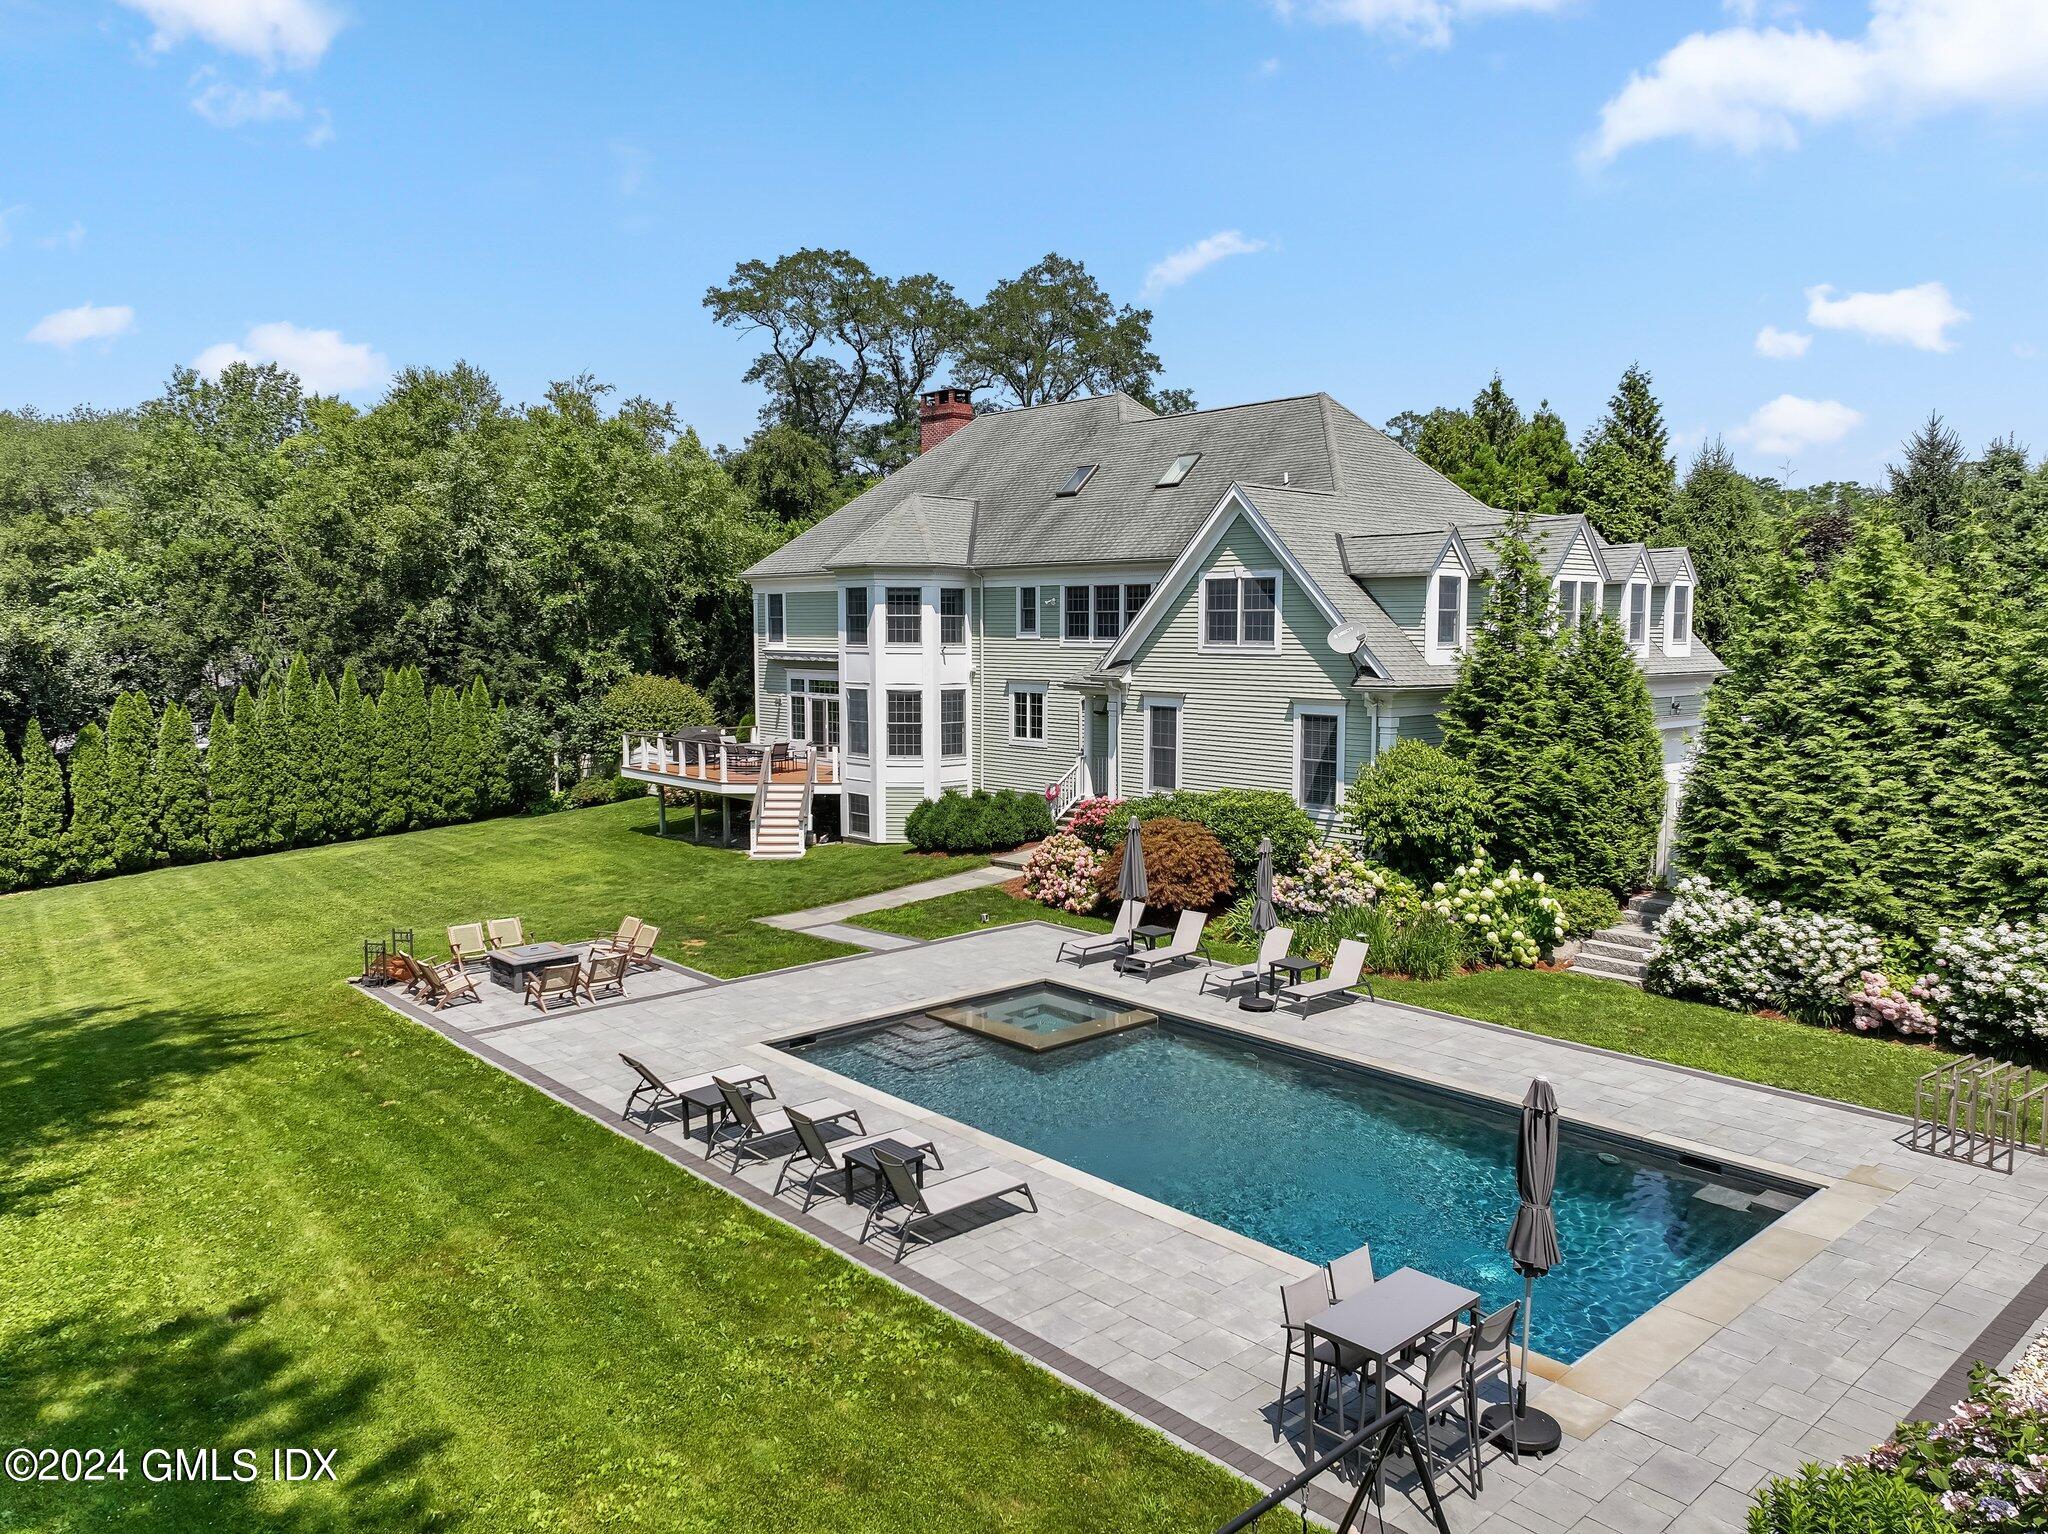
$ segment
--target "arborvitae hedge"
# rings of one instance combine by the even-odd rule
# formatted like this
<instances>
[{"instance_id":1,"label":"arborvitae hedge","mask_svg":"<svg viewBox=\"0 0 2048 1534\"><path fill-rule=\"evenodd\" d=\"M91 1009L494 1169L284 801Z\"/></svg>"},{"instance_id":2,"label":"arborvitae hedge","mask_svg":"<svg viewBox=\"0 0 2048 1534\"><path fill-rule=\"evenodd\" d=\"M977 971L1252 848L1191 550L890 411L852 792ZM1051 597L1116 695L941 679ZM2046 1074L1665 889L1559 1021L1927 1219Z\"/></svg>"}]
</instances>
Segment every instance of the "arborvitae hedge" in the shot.
<instances>
[{"instance_id":1,"label":"arborvitae hedge","mask_svg":"<svg viewBox=\"0 0 2048 1534\"><path fill-rule=\"evenodd\" d=\"M20 764L0 741L0 891L211 857L224 857L474 818L510 807L502 705L494 705L480 679L467 688L436 687L431 700L417 668L395 670L383 680L384 705L365 695L352 667L337 687L296 659L284 675L271 674L258 692L242 686L232 704L215 699L203 754L187 708L167 702L159 723L141 693L119 698L105 727L87 725L62 765L33 719L25 729Z\"/></svg>"}]
</instances>

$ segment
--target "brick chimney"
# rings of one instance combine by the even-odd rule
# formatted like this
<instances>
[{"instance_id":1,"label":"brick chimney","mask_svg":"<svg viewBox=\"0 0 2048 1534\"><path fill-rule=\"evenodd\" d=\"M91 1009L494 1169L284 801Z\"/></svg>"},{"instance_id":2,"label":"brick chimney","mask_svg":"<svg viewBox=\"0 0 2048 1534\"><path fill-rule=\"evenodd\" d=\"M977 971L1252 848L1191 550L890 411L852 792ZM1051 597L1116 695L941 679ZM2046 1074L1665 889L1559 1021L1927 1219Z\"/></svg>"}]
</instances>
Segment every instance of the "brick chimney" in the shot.
<instances>
[{"instance_id":1,"label":"brick chimney","mask_svg":"<svg viewBox=\"0 0 2048 1534\"><path fill-rule=\"evenodd\" d=\"M920 401L920 425L919 454L928 453L975 417L970 391L957 388L942 388L922 394Z\"/></svg>"}]
</instances>

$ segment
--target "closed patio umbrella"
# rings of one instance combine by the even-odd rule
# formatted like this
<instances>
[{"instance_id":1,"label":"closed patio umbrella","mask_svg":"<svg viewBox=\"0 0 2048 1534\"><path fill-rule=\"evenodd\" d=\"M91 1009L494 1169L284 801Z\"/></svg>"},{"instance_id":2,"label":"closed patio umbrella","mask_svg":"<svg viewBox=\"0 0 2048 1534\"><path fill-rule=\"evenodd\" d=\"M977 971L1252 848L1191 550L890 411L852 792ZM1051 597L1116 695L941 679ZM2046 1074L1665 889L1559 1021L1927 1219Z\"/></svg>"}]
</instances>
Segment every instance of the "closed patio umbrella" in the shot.
<instances>
[{"instance_id":1,"label":"closed patio umbrella","mask_svg":"<svg viewBox=\"0 0 2048 1534\"><path fill-rule=\"evenodd\" d=\"M1255 902L1251 924L1254 935L1262 935L1279 925L1273 899L1273 849L1269 838L1262 838L1258 848L1255 882Z\"/></svg>"},{"instance_id":2,"label":"closed patio umbrella","mask_svg":"<svg viewBox=\"0 0 2048 1534\"><path fill-rule=\"evenodd\" d=\"M1557 1171L1558 1109L1555 1095L1546 1078L1534 1078L1523 1101L1517 1145L1517 1188L1520 1201L1508 1241L1508 1253L1524 1280L1522 1371L1514 1402L1489 1408L1481 1422L1491 1437L1513 1436L1520 1452L1541 1455L1555 1451L1562 1437L1554 1417L1526 1406L1534 1282L1561 1261L1552 1202Z\"/></svg>"},{"instance_id":3,"label":"closed patio umbrella","mask_svg":"<svg viewBox=\"0 0 2048 1534\"><path fill-rule=\"evenodd\" d=\"M1148 900L1148 885L1138 818L1134 815L1129 819L1119 886L1120 898L1142 902Z\"/></svg>"}]
</instances>

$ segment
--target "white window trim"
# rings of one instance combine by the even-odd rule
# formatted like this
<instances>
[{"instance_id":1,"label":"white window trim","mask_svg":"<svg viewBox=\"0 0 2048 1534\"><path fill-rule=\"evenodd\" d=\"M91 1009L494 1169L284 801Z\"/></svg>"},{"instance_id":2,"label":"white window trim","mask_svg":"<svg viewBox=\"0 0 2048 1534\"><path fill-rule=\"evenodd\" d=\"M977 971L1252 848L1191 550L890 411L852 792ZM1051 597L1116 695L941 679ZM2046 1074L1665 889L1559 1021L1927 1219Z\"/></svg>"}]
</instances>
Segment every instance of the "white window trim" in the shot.
<instances>
[{"instance_id":1,"label":"white window trim","mask_svg":"<svg viewBox=\"0 0 2048 1534\"><path fill-rule=\"evenodd\" d=\"M1285 596L1284 575L1278 568L1268 569L1212 569L1201 572L1197 579L1197 651L1203 654L1268 656L1280 651L1284 625L1282 617ZM1244 626L1244 588L1247 582L1270 578L1274 583L1274 636L1272 642L1248 643L1241 639L1231 643L1213 643L1208 636L1208 590L1210 581L1234 579L1238 586L1237 628L1241 637Z\"/></svg>"},{"instance_id":2,"label":"white window trim","mask_svg":"<svg viewBox=\"0 0 2048 1534\"><path fill-rule=\"evenodd\" d=\"M874 718L872 707L872 690L868 685L842 686L841 693L841 734L847 759L866 762L871 759ZM850 697L856 693L861 695L866 713L867 749L857 752L852 749Z\"/></svg>"},{"instance_id":3,"label":"white window trim","mask_svg":"<svg viewBox=\"0 0 2048 1534\"><path fill-rule=\"evenodd\" d=\"M1346 709L1342 704L1322 703L1302 703L1294 706L1292 724L1293 746L1292 782L1294 799L1298 807L1312 815L1334 816L1343 806L1345 797ZM1332 804L1325 810L1312 809L1306 802L1303 786L1305 755L1303 747L1303 721L1310 716L1333 718L1336 723L1336 765Z\"/></svg>"},{"instance_id":4,"label":"white window trim","mask_svg":"<svg viewBox=\"0 0 2048 1534\"><path fill-rule=\"evenodd\" d=\"M972 638L972 605L966 586L939 586L932 608L933 620L938 626L939 644L942 651L953 652L965 648ZM945 638L947 616L943 608L947 592L958 592L960 597L960 639L950 640Z\"/></svg>"},{"instance_id":5,"label":"white window trim","mask_svg":"<svg viewBox=\"0 0 2048 1534\"><path fill-rule=\"evenodd\" d=\"M1141 701L1141 718L1142 786L1145 793L1178 791L1185 782L1184 717L1185 699L1178 697L1146 696ZM1174 745L1176 784L1162 791L1152 780L1152 722L1154 708L1171 709L1174 719Z\"/></svg>"},{"instance_id":6,"label":"white window trim","mask_svg":"<svg viewBox=\"0 0 2048 1534\"><path fill-rule=\"evenodd\" d=\"M949 686L939 689L938 731L939 737L939 760L946 763L955 763L969 759L973 743L971 724L973 711L971 690L964 686ZM961 747L956 753L945 750L945 709L947 696L957 694L960 700Z\"/></svg>"},{"instance_id":7,"label":"white window trim","mask_svg":"<svg viewBox=\"0 0 2048 1534\"><path fill-rule=\"evenodd\" d=\"M848 803L846 833L848 837L870 842L874 840L873 819L873 794L849 792L846 796ZM867 808L868 827L856 832L851 825L852 815L851 802L858 798Z\"/></svg>"},{"instance_id":8,"label":"white window trim","mask_svg":"<svg viewBox=\"0 0 2048 1534\"><path fill-rule=\"evenodd\" d=\"M882 589L883 599L880 605L880 614L883 626L882 647L886 650L900 654L918 653L922 651L928 626L939 621L935 604L929 606L925 603L923 587L900 583L884 584ZM917 592L919 633L916 640L899 641L890 639L888 628L889 616L888 597L891 590L911 590Z\"/></svg>"},{"instance_id":9,"label":"white window trim","mask_svg":"<svg viewBox=\"0 0 2048 1534\"><path fill-rule=\"evenodd\" d=\"M1626 642L1638 655L1649 655L1651 640L1650 605L1651 586L1647 581L1632 579L1625 588L1623 610ZM1640 593L1643 622L1642 636L1639 641L1633 637L1633 615L1638 592Z\"/></svg>"},{"instance_id":10,"label":"white window trim","mask_svg":"<svg viewBox=\"0 0 2048 1534\"><path fill-rule=\"evenodd\" d=\"M1016 639L1036 642L1043 637L1041 585L1035 584L1020 584L1014 588L1017 606ZM1030 631L1025 631L1024 616L1028 609L1033 622ZM1025 600L1025 592L1031 593L1031 601L1027 604ZM1061 615L1062 629L1064 624L1064 606Z\"/></svg>"},{"instance_id":11,"label":"white window trim","mask_svg":"<svg viewBox=\"0 0 2048 1534\"><path fill-rule=\"evenodd\" d=\"M873 640L874 607L871 586L862 585L839 587L840 621L840 637L842 649L867 650L871 648ZM846 623L846 616L848 609L848 597L857 593L862 596L868 612L868 621L865 638L860 641L851 641Z\"/></svg>"},{"instance_id":12,"label":"white window trim","mask_svg":"<svg viewBox=\"0 0 2048 1534\"><path fill-rule=\"evenodd\" d=\"M1445 663L1462 655L1466 649L1470 626L1470 604L1473 580L1471 572L1458 560L1438 566L1431 574L1425 588L1424 621L1425 656L1430 663ZM1438 642L1439 587L1442 579L1448 575L1456 576L1460 580L1457 619L1457 642L1447 647Z\"/></svg>"},{"instance_id":13,"label":"white window trim","mask_svg":"<svg viewBox=\"0 0 2048 1534\"><path fill-rule=\"evenodd\" d=\"M1047 746L1050 732L1047 710L1049 686L1042 682L1012 682L1007 684L1005 694L1008 717L1007 737L1010 743L1034 749L1042 749ZM1016 697L1022 694L1036 694L1040 700L1040 736L1036 738L1016 734Z\"/></svg>"},{"instance_id":14,"label":"white window trim","mask_svg":"<svg viewBox=\"0 0 2048 1534\"><path fill-rule=\"evenodd\" d=\"M1059 644L1070 648L1109 649L1121 643L1125 634L1129 633L1136 619L1159 589L1160 583L1154 576L1142 579L1112 574L1096 580L1076 580L1059 584ZM1095 617L1094 594L1096 588L1115 585L1119 591L1120 628L1116 637L1098 638L1094 636ZM1068 638L1066 632L1067 593L1071 588L1088 591L1089 638ZM1128 587L1142 584L1149 588L1146 603L1135 609L1128 605Z\"/></svg>"},{"instance_id":15,"label":"white window trim","mask_svg":"<svg viewBox=\"0 0 2048 1534\"><path fill-rule=\"evenodd\" d=\"M883 749L881 756L885 763L923 763L930 754L930 736L937 723L928 717L922 705L924 694L922 687L884 687L883 691L883 707L879 726L883 735ZM890 737L889 698L899 694L919 698L919 751L913 755L902 755L894 752ZM871 732L876 726L871 722Z\"/></svg>"},{"instance_id":16,"label":"white window trim","mask_svg":"<svg viewBox=\"0 0 2048 1534\"><path fill-rule=\"evenodd\" d=\"M1692 582L1678 581L1673 583L1667 592L1665 607L1665 625L1664 648L1668 655L1683 656L1691 654L1691 621L1694 598ZM1676 620L1676 595L1681 590L1686 592L1687 623L1683 631L1679 629Z\"/></svg>"},{"instance_id":17,"label":"white window trim","mask_svg":"<svg viewBox=\"0 0 2048 1534\"><path fill-rule=\"evenodd\" d=\"M763 624L764 644L771 649L786 648L788 643L787 610L787 593L780 591L763 592ZM778 638L775 632L778 606L782 615L782 635Z\"/></svg>"}]
</instances>

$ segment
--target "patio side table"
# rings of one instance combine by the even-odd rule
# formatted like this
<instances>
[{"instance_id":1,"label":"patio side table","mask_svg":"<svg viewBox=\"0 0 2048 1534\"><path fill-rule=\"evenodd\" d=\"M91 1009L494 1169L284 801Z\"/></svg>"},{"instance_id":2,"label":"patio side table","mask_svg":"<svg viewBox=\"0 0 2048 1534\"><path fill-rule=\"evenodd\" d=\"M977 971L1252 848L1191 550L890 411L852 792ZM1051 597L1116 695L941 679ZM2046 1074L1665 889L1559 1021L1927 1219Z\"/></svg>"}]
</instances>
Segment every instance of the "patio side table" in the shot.
<instances>
[{"instance_id":1,"label":"patio side table","mask_svg":"<svg viewBox=\"0 0 2048 1534\"><path fill-rule=\"evenodd\" d=\"M848 1152L842 1157L845 1167L845 1202L850 1205L855 1201L856 1169L864 1169L872 1175L877 1192L877 1198L884 1203L888 1202L887 1184L875 1152L885 1152L908 1165L918 1186L924 1186L926 1152L924 1148L893 1139L883 1139Z\"/></svg>"}]
</instances>

